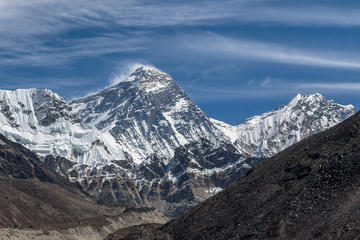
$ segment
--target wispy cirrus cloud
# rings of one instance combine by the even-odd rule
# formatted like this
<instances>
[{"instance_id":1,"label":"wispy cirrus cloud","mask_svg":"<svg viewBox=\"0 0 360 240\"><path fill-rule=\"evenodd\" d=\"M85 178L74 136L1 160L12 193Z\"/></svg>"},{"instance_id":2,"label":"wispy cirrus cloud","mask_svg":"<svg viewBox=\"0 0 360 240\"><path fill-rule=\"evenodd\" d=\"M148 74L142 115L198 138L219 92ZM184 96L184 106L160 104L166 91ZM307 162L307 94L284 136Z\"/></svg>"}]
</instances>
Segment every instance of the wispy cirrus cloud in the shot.
<instances>
[{"instance_id":1,"label":"wispy cirrus cloud","mask_svg":"<svg viewBox=\"0 0 360 240\"><path fill-rule=\"evenodd\" d=\"M201 26L214 25L220 25L225 22L232 23L256 23L267 24L271 23L293 25L321 26L325 25L360 26L360 13L354 8L339 8L317 5L300 6L276 5L266 0L182 1L169 1L111 0L80 0L76 1L64 0L53 1L49 0L16 0L8 1L0 0L0 47L2 64L23 65L61 65L80 57L97 57L108 53L127 52L135 52L147 48L157 33L153 30L160 27L197 25ZM217 37L205 39L205 45L202 44L203 39L199 36L193 44L198 49L215 48L229 56L245 57L294 64L354 69L360 68L360 61L350 61L346 58L330 57L289 47L259 42ZM82 39L64 39L63 34L90 28L101 28L99 34L95 36L82 36ZM49 34L52 40L61 40L59 44L48 46ZM181 34L172 39L175 47L182 38ZM142 28L136 29L127 30L127 28ZM139 31L139 35L133 34Z\"/></svg>"},{"instance_id":2,"label":"wispy cirrus cloud","mask_svg":"<svg viewBox=\"0 0 360 240\"><path fill-rule=\"evenodd\" d=\"M264 89L265 88L269 87L272 81L270 77L265 78L261 83L261 85Z\"/></svg>"},{"instance_id":3,"label":"wispy cirrus cloud","mask_svg":"<svg viewBox=\"0 0 360 240\"><path fill-rule=\"evenodd\" d=\"M44 88L49 89L57 89L69 87L85 87L88 85L87 84L83 82L79 82L78 78L71 79L67 79L65 80L61 78L47 78L47 79L43 81L39 81L39 79L23 78L18 78L9 80L0 76L1 88L4 89L35 88L44 89Z\"/></svg>"},{"instance_id":4,"label":"wispy cirrus cloud","mask_svg":"<svg viewBox=\"0 0 360 240\"><path fill-rule=\"evenodd\" d=\"M22 43L15 47L12 47L11 44L0 45L0 52L1 65L24 66L59 66L70 63L80 58L89 57L95 58L104 55L109 54L131 52L135 52L146 49L147 47L144 43L147 38L139 35L125 36L122 34L112 33L89 38L79 39L74 39L58 40L57 45L55 46L50 46L41 39L33 39Z\"/></svg>"},{"instance_id":5,"label":"wispy cirrus cloud","mask_svg":"<svg viewBox=\"0 0 360 240\"><path fill-rule=\"evenodd\" d=\"M154 37L154 31L145 28L155 28L167 26L182 25L210 24L214 21L234 15L228 5L234 3L240 3L246 1L225 1L220 4L216 1L200 2L193 3L176 1L169 3L165 1L149 1L127 0L121 1L109 0L105 1L95 0L81 0L77 1L63 0L56 1L48 0L36 0L32 1L22 0L0 1L0 65L23 66L64 65L82 57L95 57L111 53L135 52L141 50L145 50ZM71 32L81 33L81 39L72 39ZM130 30L126 28L138 28ZM86 33L93 31L90 35Z\"/></svg>"},{"instance_id":6,"label":"wispy cirrus cloud","mask_svg":"<svg viewBox=\"0 0 360 240\"><path fill-rule=\"evenodd\" d=\"M60 32L70 28L75 28L87 26L110 27L118 26L122 27L126 26L137 27L154 27L180 25L213 24L212 20L218 20L232 18L236 17L236 10L230 6L236 7L243 6L248 0L239 1L227 0L221 2L215 1L174 1L170 2L164 1L154 1L124 0L120 1L112 0L103 1L99 0L80 0L76 1L66 0L60 0L56 1L48 0L35 0L31 1L23 0L14 0L12 1L3 1L0 5L0 32L5 32L12 35L25 34L39 34Z\"/></svg>"},{"instance_id":7,"label":"wispy cirrus cloud","mask_svg":"<svg viewBox=\"0 0 360 240\"><path fill-rule=\"evenodd\" d=\"M330 83L324 82L319 82L317 83L300 83L296 85L298 88L303 89L316 89L324 91L354 91L358 92L360 89L360 83L338 82L334 82Z\"/></svg>"},{"instance_id":8,"label":"wispy cirrus cloud","mask_svg":"<svg viewBox=\"0 0 360 240\"><path fill-rule=\"evenodd\" d=\"M302 5L298 6L295 4L291 6L254 6L248 14L240 15L239 19L246 22L273 23L289 25L318 27L327 26L350 27L360 27L360 12L358 8L344 7L329 7L325 5L319 5L315 2L313 2L307 6Z\"/></svg>"},{"instance_id":9,"label":"wispy cirrus cloud","mask_svg":"<svg viewBox=\"0 0 360 240\"><path fill-rule=\"evenodd\" d=\"M75 1L67 0L54 1L50 0L17 0L7 1L1 0L0 5L0 32L18 36L26 34L44 34L65 31L70 28L77 28L86 26L111 27L115 26L124 27L155 27L181 25L216 25L224 21L242 23L257 23L267 24L271 23L291 25L320 26L360 26L360 18L359 9L348 7L331 7L314 3L305 5L277 5L265 0L231 0L217 1L213 0L203 1L156 1L124 0L120 1L114 0L79 0Z\"/></svg>"},{"instance_id":10,"label":"wispy cirrus cloud","mask_svg":"<svg viewBox=\"0 0 360 240\"><path fill-rule=\"evenodd\" d=\"M221 58L233 58L250 59L274 62L287 64L311 66L332 68L349 69L353 69L360 70L360 58L354 58L354 52L346 52L339 50L327 51L302 49L285 45L280 45L276 43L239 39L226 37L216 34L209 34L204 37L199 37L189 36L189 38L184 41L184 45L193 51L207 55L215 55Z\"/></svg>"}]
</instances>

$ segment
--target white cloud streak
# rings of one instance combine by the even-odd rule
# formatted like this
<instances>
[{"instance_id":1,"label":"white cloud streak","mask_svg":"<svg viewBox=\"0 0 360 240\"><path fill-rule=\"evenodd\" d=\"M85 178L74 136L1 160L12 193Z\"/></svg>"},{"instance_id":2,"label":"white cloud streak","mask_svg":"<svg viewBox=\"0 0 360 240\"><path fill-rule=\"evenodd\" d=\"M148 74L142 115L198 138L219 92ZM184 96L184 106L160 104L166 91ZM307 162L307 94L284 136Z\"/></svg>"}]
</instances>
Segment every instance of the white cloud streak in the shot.
<instances>
[{"instance_id":1,"label":"white cloud streak","mask_svg":"<svg viewBox=\"0 0 360 240\"><path fill-rule=\"evenodd\" d=\"M60 66L68 63L74 60L85 57L96 57L108 54L119 53L134 52L147 49L146 45L144 44L145 38L144 36L124 36L121 34L108 34L108 35L93 37L84 39L80 39L61 41L58 46L54 47L45 45L42 39L32 39L28 41L24 41L16 47L12 47L10 43L3 47L2 54L7 53L10 57L3 59L0 64L27 66Z\"/></svg>"},{"instance_id":2,"label":"white cloud streak","mask_svg":"<svg viewBox=\"0 0 360 240\"><path fill-rule=\"evenodd\" d=\"M216 24L220 21L233 21L246 23L250 22L273 23L292 25L321 26L360 26L360 11L353 8L332 8L316 5L316 3L303 7L276 6L269 1L254 0L194 1L163 1L117 0L79 0L75 1L71 0L10 0L1 0L0 5L0 33L19 36L26 34L40 34L57 32L72 28L84 26L95 26L108 27L112 25L152 27L182 25L207 25Z\"/></svg>"},{"instance_id":3,"label":"white cloud streak","mask_svg":"<svg viewBox=\"0 0 360 240\"><path fill-rule=\"evenodd\" d=\"M183 3L168 3L164 1L154 1L146 3L139 0L123 0L119 1L115 0L79 0L75 1L69 0L60 0L56 1L50 0L13 0L0 4L0 32L5 32L12 35L25 34L38 34L60 32L70 28L74 28L84 26L95 26L102 27L123 26L154 27L180 25L209 24L209 21L235 17L236 12L230 6L244 1L222 1L221 3L216 1Z\"/></svg>"},{"instance_id":4,"label":"white cloud streak","mask_svg":"<svg viewBox=\"0 0 360 240\"><path fill-rule=\"evenodd\" d=\"M45 80L39 81L39 79L22 78L18 78L10 80L8 80L5 78L0 77L1 87L1 89L9 89L30 88L41 88L56 89L70 87L87 87L86 82L81 82L80 83L79 78L70 79L54 78L48 78Z\"/></svg>"},{"instance_id":5,"label":"white cloud streak","mask_svg":"<svg viewBox=\"0 0 360 240\"><path fill-rule=\"evenodd\" d=\"M326 26L351 27L360 27L360 13L359 9L350 8L332 7L332 8L315 4L317 2L313 2L312 6L302 7L294 5L293 7L267 7L257 6L251 9L251 11L241 16L239 20L251 22L275 23L288 25L307 26L317 27Z\"/></svg>"},{"instance_id":6,"label":"white cloud streak","mask_svg":"<svg viewBox=\"0 0 360 240\"><path fill-rule=\"evenodd\" d=\"M39 66L46 65L62 65L82 57L95 57L110 53L145 51L151 44L153 37L153 28L168 26L189 25L213 25L225 22L247 23L251 22L319 26L328 25L335 26L360 26L360 13L355 9L338 9L318 6L298 7L291 8L272 5L266 0L182 1L168 2L164 1L116 0L79 0L75 1L67 0L10 0L0 0L0 55L1 65ZM332 55L268 43L226 38L219 36L206 37L196 36L194 40L190 39L187 49L192 47L197 52L221 54L230 57L256 59L290 64L314 66L349 69L360 69L360 61L356 59L348 59L346 55L340 56L336 52ZM47 45L44 40L48 34L61 34L74 30L90 28L99 27L109 34L98 33L99 35L71 41L59 44L55 47ZM142 27L146 29L141 33L128 32L121 35L115 29L123 29L127 27ZM183 36L177 36L171 40L174 48L185 50L176 45Z\"/></svg>"},{"instance_id":7,"label":"white cloud streak","mask_svg":"<svg viewBox=\"0 0 360 240\"><path fill-rule=\"evenodd\" d=\"M340 82L326 83L320 82L322 83L301 83L296 85L298 88L303 89L318 89L323 90L342 91L354 91L358 92L360 89L360 83L352 83Z\"/></svg>"},{"instance_id":8,"label":"white cloud streak","mask_svg":"<svg viewBox=\"0 0 360 240\"><path fill-rule=\"evenodd\" d=\"M353 53L333 52L310 51L306 49L302 49L270 43L229 38L214 34L210 34L202 38L198 37L189 37L184 43L187 48L199 53L220 56L218 57L232 58L251 59L269 61L288 64L323 67L360 70L360 59L348 59L348 56L353 56Z\"/></svg>"},{"instance_id":9,"label":"white cloud streak","mask_svg":"<svg viewBox=\"0 0 360 240\"><path fill-rule=\"evenodd\" d=\"M271 78L267 77L269 78L265 78L261 83L261 86L265 88L269 87L272 81Z\"/></svg>"}]
</instances>

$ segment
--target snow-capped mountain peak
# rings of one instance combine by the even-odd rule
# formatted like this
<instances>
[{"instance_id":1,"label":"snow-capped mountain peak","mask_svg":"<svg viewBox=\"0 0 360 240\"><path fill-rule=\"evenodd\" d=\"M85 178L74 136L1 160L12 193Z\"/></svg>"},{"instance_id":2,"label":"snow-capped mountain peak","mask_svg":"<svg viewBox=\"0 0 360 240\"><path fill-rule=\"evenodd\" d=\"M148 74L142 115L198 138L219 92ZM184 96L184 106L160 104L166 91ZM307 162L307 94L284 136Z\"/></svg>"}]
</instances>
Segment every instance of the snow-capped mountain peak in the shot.
<instances>
[{"instance_id":1,"label":"snow-capped mountain peak","mask_svg":"<svg viewBox=\"0 0 360 240\"><path fill-rule=\"evenodd\" d=\"M3 114L1 117L5 117L4 121L6 125L27 127L25 128L34 132L41 126L48 126L54 123L60 118L72 121L79 121L76 115L71 113L71 109L67 104L63 98L47 89L19 89L15 91L0 90L0 96L1 110Z\"/></svg>"},{"instance_id":2,"label":"snow-capped mountain peak","mask_svg":"<svg viewBox=\"0 0 360 240\"><path fill-rule=\"evenodd\" d=\"M235 126L231 126L222 122L212 120L221 129L232 139L234 145L238 148L240 152L249 156L258 158L269 157L275 154L306 137L317 133L333 126L354 114L355 112L354 106L350 105L340 105L331 100L327 100L319 93L308 95L304 95L298 94L286 105L261 115L249 118L239 125Z\"/></svg>"},{"instance_id":3,"label":"snow-capped mountain peak","mask_svg":"<svg viewBox=\"0 0 360 240\"><path fill-rule=\"evenodd\" d=\"M180 87L179 88L169 75L164 73L153 67L141 67L131 74L128 81L123 81L97 94L81 99L75 100L71 104L75 112L79 113L86 124L96 127L100 132L110 134L115 140L125 151L131 155L135 162L139 163L152 154L169 157L173 156L175 148L191 142L200 140L201 138L210 139L214 142L222 141L228 138L215 127L206 114L195 105Z\"/></svg>"},{"instance_id":4,"label":"snow-capped mountain peak","mask_svg":"<svg viewBox=\"0 0 360 240\"><path fill-rule=\"evenodd\" d=\"M137 68L131 73L126 77L113 86L113 88L116 88L122 85L121 83L127 82L136 83L153 82L162 81L165 79L169 81L172 81L171 77L167 74L163 72L155 67L151 66L143 66L138 68Z\"/></svg>"},{"instance_id":5,"label":"snow-capped mountain peak","mask_svg":"<svg viewBox=\"0 0 360 240\"><path fill-rule=\"evenodd\" d=\"M135 76L135 78L140 78L147 81L151 80L152 75L153 76L160 75L164 75L169 76L169 75L163 72L155 67L151 66L143 66L138 68L134 71L134 72L130 74L130 77Z\"/></svg>"},{"instance_id":6,"label":"snow-capped mountain peak","mask_svg":"<svg viewBox=\"0 0 360 240\"><path fill-rule=\"evenodd\" d=\"M343 108L346 109L354 110L354 106L352 105L348 105L344 106L344 105L337 104L332 100L326 100L321 94L317 93L313 94L304 95L298 94L289 102L288 107L303 106L305 106L309 108L316 108L316 107L321 105L334 106L338 106Z\"/></svg>"},{"instance_id":7,"label":"snow-capped mountain peak","mask_svg":"<svg viewBox=\"0 0 360 240\"><path fill-rule=\"evenodd\" d=\"M167 74L153 67L145 66L138 69L132 74L130 75L129 79L132 79L132 82L137 83L139 88L140 89L147 92L155 91L159 91L163 90L170 85L174 83L171 77Z\"/></svg>"},{"instance_id":8,"label":"snow-capped mountain peak","mask_svg":"<svg viewBox=\"0 0 360 240\"><path fill-rule=\"evenodd\" d=\"M117 152L116 156L121 157L121 153L116 146L109 146L113 141L105 138L94 128L84 125L78 113L74 112L72 108L63 98L49 90L45 89L21 89L14 91L0 91L0 112L1 132L10 139L24 145L42 156L50 154L64 157L72 161L84 164L92 164L112 159ZM99 146L94 146L97 142Z\"/></svg>"}]
</instances>

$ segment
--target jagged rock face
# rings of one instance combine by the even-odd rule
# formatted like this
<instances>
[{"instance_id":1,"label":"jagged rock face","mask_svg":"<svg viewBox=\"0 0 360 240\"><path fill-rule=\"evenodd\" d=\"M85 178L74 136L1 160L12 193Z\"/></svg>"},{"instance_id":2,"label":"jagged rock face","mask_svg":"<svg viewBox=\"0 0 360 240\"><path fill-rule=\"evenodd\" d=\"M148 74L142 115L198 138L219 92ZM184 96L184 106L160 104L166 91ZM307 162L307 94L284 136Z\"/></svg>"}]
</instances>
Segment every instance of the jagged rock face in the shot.
<instances>
[{"instance_id":1,"label":"jagged rock face","mask_svg":"<svg viewBox=\"0 0 360 240\"><path fill-rule=\"evenodd\" d=\"M49 90L24 89L20 89L15 91L0 91L0 121L2 125L1 132L7 137L31 149L37 153L44 156L49 154L64 157L74 162L85 164L103 163L110 159L113 160L115 155L124 159L122 150L117 146L113 144L113 140L103 137L96 129L81 123L81 119L78 113L73 112L72 107L64 101L65 100Z\"/></svg>"},{"instance_id":2,"label":"jagged rock face","mask_svg":"<svg viewBox=\"0 0 360 240\"><path fill-rule=\"evenodd\" d=\"M54 123L60 118L74 122L79 122L81 121L77 114L71 114L71 108L62 98L48 90L42 90L30 89L28 90L18 90L14 92L10 91L0 91L0 101L1 111L6 118L6 122L12 126L19 127L28 127L32 130L36 130L38 125L44 126L46 127Z\"/></svg>"},{"instance_id":3,"label":"jagged rock face","mask_svg":"<svg viewBox=\"0 0 360 240\"><path fill-rule=\"evenodd\" d=\"M76 163L69 160L63 157L57 156L56 157L52 155L47 155L43 160L44 163L53 171L58 173L63 176L63 177L68 178L68 170L72 168Z\"/></svg>"},{"instance_id":4,"label":"jagged rock face","mask_svg":"<svg viewBox=\"0 0 360 240\"><path fill-rule=\"evenodd\" d=\"M261 115L250 118L238 126L231 126L215 120L212 121L217 124L219 128L227 132L232 139L232 141L239 151L248 156L256 158L265 158L270 157L290 146L310 136L325 130L337 124L351 116L356 112L352 105L345 106L337 104L333 101L327 101L324 97L319 94L309 95L302 95L298 94L290 103L275 110Z\"/></svg>"},{"instance_id":5,"label":"jagged rock face","mask_svg":"<svg viewBox=\"0 0 360 240\"><path fill-rule=\"evenodd\" d=\"M199 109L168 75L150 67L142 67L134 72L128 79L112 87L92 96L74 101L71 104L76 112L79 112L81 116L88 125L95 126L100 132L108 132L122 148L130 154L137 163L139 163L150 155L155 153L159 156L168 158L172 156L175 148L203 138L209 139L215 142L219 142L228 139L225 135L215 127L206 114Z\"/></svg>"},{"instance_id":6,"label":"jagged rock face","mask_svg":"<svg viewBox=\"0 0 360 240\"><path fill-rule=\"evenodd\" d=\"M163 190L161 198L165 200L165 204L161 205L161 209L170 216L175 216L180 214L187 210L192 206L212 196L226 187L249 170L252 165L256 163L260 159L246 159L238 153L233 145L225 143L219 146L215 146L205 139L201 141L188 144L175 150L175 154L166 167L167 171L164 178L160 183L160 189Z\"/></svg>"},{"instance_id":7,"label":"jagged rock face","mask_svg":"<svg viewBox=\"0 0 360 240\"><path fill-rule=\"evenodd\" d=\"M166 161L156 155L151 155L139 165L128 161L114 161L108 165L100 165L95 168L85 165L70 166L63 158L48 156L44 160L59 172L67 172L71 179L77 179L86 191L97 198L98 202L110 205L119 205L124 207L133 206L153 206L170 216L175 216L183 212L196 204L210 197L224 188L248 171L259 159L245 159L237 152L235 147L228 143L224 143L219 146L214 144L207 140L203 139L201 141L190 143L176 149L173 158ZM68 169L64 168L67 163Z\"/></svg>"},{"instance_id":8,"label":"jagged rock face","mask_svg":"<svg viewBox=\"0 0 360 240\"><path fill-rule=\"evenodd\" d=\"M67 103L60 97L48 90L35 90L0 91L0 114L1 132L11 139L24 145L44 157L44 162L53 170L82 185L84 189L102 203L139 206L154 206L171 216L180 213L196 203L202 201L220 191L246 172L256 163L311 135L324 130L344 120L355 112L353 106L344 106L325 100L320 94L297 96L287 105L268 113L249 119L236 127L211 119L193 103L168 75L152 67L143 67L138 69L125 80L94 95Z\"/></svg>"}]
</instances>

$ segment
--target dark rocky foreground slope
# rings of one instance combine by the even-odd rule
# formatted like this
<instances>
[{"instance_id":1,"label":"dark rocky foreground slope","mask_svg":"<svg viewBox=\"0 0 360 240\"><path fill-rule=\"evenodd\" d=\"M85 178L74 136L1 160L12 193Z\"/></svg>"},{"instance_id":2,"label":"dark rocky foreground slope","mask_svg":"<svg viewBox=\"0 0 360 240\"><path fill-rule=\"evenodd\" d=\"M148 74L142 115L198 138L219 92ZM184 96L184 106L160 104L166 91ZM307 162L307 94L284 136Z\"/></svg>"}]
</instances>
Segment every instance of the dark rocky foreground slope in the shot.
<instances>
[{"instance_id":1,"label":"dark rocky foreground slope","mask_svg":"<svg viewBox=\"0 0 360 240\"><path fill-rule=\"evenodd\" d=\"M132 225L153 222L165 222L166 218L156 210L150 209L125 210L120 208L112 208L96 204L93 198L84 192L79 185L72 183L58 174L52 171L44 164L40 160L36 154L18 144L10 141L0 134L0 239L100 239L119 227L127 227ZM81 238L79 233L83 233L85 238ZM78 229L72 232L68 229ZM65 235L58 231L65 231Z\"/></svg>"},{"instance_id":2,"label":"dark rocky foreground slope","mask_svg":"<svg viewBox=\"0 0 360 240\"><path fill-rule=\"evenodd\" d=\"M74 223L82 219L96 216L101 212L105 213L107 209L96 210L96 204L86 194L81 191L81 188L48 169L40 160L37 155L20 145L7 140L4 136L0 135L0 227L17 227L21 228L34 227L38 227L46 225L69 223Z\"/></svg>"},{"instance_id":3,"label":"dark rocky foreground slope","mask_svg":"<svg viewBox=\"0 0 360 240\"><path fill-rule=\"evenodd\" d=\"M146 231L138 231L116 239L359 239L360 233L360 114L358 113L342 123L320 134L313 136L258 164L246 175L231 185L225 190L195 207L185 214L162 226L146 227Z\"/></svg>"}]
</instances>

